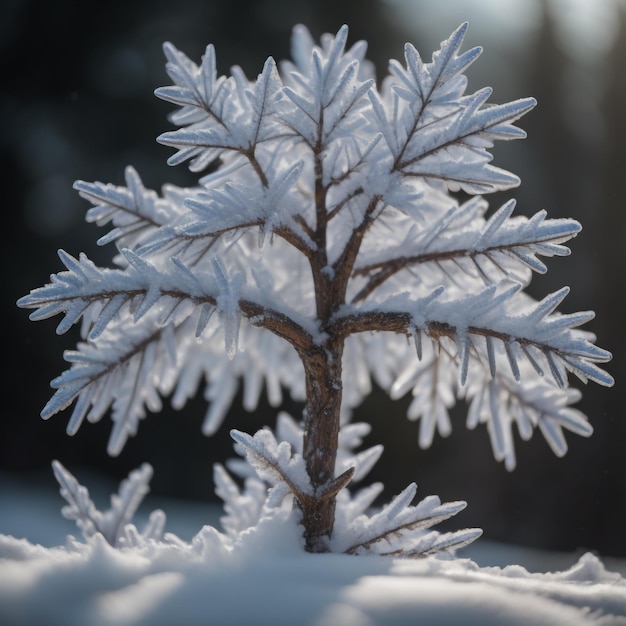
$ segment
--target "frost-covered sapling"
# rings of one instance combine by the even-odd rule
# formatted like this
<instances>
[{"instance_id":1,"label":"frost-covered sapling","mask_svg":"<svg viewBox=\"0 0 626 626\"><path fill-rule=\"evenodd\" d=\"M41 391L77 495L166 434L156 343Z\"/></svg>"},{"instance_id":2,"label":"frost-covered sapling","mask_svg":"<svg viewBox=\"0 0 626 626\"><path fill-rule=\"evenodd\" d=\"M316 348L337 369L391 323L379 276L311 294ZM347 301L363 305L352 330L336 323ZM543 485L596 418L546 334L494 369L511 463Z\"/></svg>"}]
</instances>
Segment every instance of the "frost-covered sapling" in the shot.
<instances>
[{"instance_id":1,"label":"frost-covered sapling","mask_svg":"<svg viewBox=\"0 0 626 626\"><path fill-rule=\"evenodd\" d=\"M407 417L420 420L419 445L428 447L437 431L445 437L452 429L448 411L458 398L469 403L468 427L486 424L496 459L514 468L513 425L526 440L538 426L556 455L567 452L563 429L588 437L592 429L585 416L572 407L580 392L568 386L568 373L609 386L614 381L597 364L611 359L580 326L593 318L590 312L562 314L555 311L568 292L567 287L536 302L523 292L533 273L547 271L541 258L570 253L564 244L581 229L572 219L547 219L543 210L531 217L513 216L514 200L491 212L482 195L518 186L519 178L490 164L493 141L523 138L524 132L513 124L536 104L531 97L500 105L488 104L489 88L467 95L464 72L482 50L460 51L467 25L460 26L426 64L412 45L405 46L405 64L394 60L378 89L363 41L347 48L347 26L315 43L304 26L293 29L292 60L278 67L271 57L252 81L236 66L229 77L218 75L214 47L208 46L199 67L171 44L165 44L168 73L175 85L157 89L157 96L178 106L170 120L179 128L158 137L160 143L177 149L169 164L187 163L200 177L196 188L163 187L161 195L144 188L136 171L127 169L125 187L78 181L74 187L92 204L87 220L111 228L98 242L117 245L114 269L102 269L82 254L78 258L59 252L66 269L19 301L36 320L63 313L59 334L81 321L83 343L64 356L72 366L52 383L57 390L42 414L45 419L76 401L67 431L75 434L85 417L94 423L111 409L113 425L108 451L116 456L147 412L160 410L163 395L178 409L204 384L209 407L202 431L216 432L242 382L244 407L254 410L264 385L271 405L279 406L284 388L305 405L300 422L282 414L275 434L265 428L252 436L232 430L236 446L248 463L232 466L246 481L242 491L223 466L216 466L217 492L226 502L225 543L286 507L298 513L307 551L420 555L466 544L481 533L472 530L444 535L423 530L462 509L465 503L442 504L433 496L412 507L414 484L378 512L368 511L381 489L377 484L351 495L346 486L366 474L381 453L381 446L355 453L368 425L350 424L350 412L370 393L373 380L393 398L414 394Z\"/></svg>"}]
</instances>

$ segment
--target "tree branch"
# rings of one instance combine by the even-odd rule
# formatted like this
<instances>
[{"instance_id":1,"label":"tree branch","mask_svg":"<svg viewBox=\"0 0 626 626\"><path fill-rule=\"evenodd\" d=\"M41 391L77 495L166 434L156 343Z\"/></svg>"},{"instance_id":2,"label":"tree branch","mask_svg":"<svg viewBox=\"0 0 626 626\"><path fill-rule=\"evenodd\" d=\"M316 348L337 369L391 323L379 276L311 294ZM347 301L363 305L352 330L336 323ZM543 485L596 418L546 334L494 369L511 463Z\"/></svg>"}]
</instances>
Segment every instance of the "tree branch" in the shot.
<instances>
[{"instance_id":1,"label":"tree branch","mask_svg":"<svg viewBox=\"0 0 626 626\"><path fill-rule=\"evenodd\" d=\"M372 273L367 283L354 297L352 302L357 303L363 301L376 289L395 274L404 269L408 269L412 266L428 263L440 263L444 261L462 258L470 258L474 263L477 257L488 257L506 276L506 271L493 260L490 255L496 252L510 252L513 256L512 248L522 245L531 245L535 243L543 243L543 240L534 241L530 240L504 245L497 245L479 250L462 249L425 253L416 255L399 257L361 267L355 270L354 276L362 276Z\"/></svg>"}]
</instances>

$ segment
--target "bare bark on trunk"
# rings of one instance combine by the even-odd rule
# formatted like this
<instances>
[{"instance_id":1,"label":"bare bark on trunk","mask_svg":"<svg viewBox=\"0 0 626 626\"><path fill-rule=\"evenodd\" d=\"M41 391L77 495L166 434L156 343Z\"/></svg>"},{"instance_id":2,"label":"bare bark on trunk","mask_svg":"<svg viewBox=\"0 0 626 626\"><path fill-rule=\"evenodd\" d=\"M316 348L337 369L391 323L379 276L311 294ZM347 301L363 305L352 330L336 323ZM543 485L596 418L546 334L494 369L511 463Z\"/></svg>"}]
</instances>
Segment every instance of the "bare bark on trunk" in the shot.
<instances>
[{"instance_id":1,"label":"bare bark on trunk","mask_svg":"<svg viewBox=\"0 0 626 626\"><path fill-rule=\"evenodd\" d=\"M326 343L313 355L304 360L306 382L307 400L304 412L304 440L303 455L308 474L314 489L314 495L309 501L300 503L303 513L304 534L306 542L306 549L311 552L324 552L328 550L326 543L332 534L335 514L335 492L328 489L335 477L335 463L337 454L342 394L342 364L343 340Z\"/></svg>"}]
</instances>

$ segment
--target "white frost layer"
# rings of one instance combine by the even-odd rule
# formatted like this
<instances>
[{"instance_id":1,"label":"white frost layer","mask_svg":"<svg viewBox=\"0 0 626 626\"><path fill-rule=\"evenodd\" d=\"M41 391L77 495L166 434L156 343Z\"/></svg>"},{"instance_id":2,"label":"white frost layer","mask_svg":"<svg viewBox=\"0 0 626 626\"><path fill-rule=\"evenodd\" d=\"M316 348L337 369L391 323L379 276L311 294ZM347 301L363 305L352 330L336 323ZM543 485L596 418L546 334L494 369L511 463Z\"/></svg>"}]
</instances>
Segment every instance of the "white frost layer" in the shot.
<instances>
[{"instance_id":1,"label":"white frost layer","mask_svg":"<svg viewBox=\"0 0 626 626\"><path fill-rule=\"evenodd\" d=\"M196 545L174 540L145 545L140 548L113 549L99 535L87 544L68 539L66 547L48 548L0 534L0 624L63 626L146 626L197 625L211 623L223 625L256 624L319 626L396 626L402 624L469 625L626 625L626 580L616 573L608 572L598 558L588 553L567 570L555 573L530 573L520 566L480 567L468 559L441 559L401 560L378 557L356 557L344 555L310 555L302 551L297 539L278 523L275 528L267 528L228 553L207 554Z\"/></svg>"}]
</instances>

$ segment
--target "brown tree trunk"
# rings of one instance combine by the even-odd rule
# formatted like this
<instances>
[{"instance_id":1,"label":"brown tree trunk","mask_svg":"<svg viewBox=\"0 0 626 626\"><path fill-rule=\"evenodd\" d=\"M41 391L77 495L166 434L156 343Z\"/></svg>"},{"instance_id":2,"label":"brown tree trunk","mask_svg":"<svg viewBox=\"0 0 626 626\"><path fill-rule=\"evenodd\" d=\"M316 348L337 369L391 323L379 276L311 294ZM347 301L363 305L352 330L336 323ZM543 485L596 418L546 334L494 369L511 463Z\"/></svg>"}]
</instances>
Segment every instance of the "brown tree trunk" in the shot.
<instances>
[{"instance_id":1,"label":"brown tree trunk","mask_svg":"<svg viewBox=\"0 0 626 626\"><path fill-rule=\"evenodd\" d=\"M337 454L342 392L342 363L343 341L330 341L313 354L303 359L305 369L307 400L303 415L304 419L304 440L303 455L308 474L314 490L314 497L304 503L300 503L303 513L303 524L307 550L311 552L327 552L326 540L332 535L335 515L335 493L328 494L326 490L335 477L335 463Z\"/></svg>"}]
</instances>

